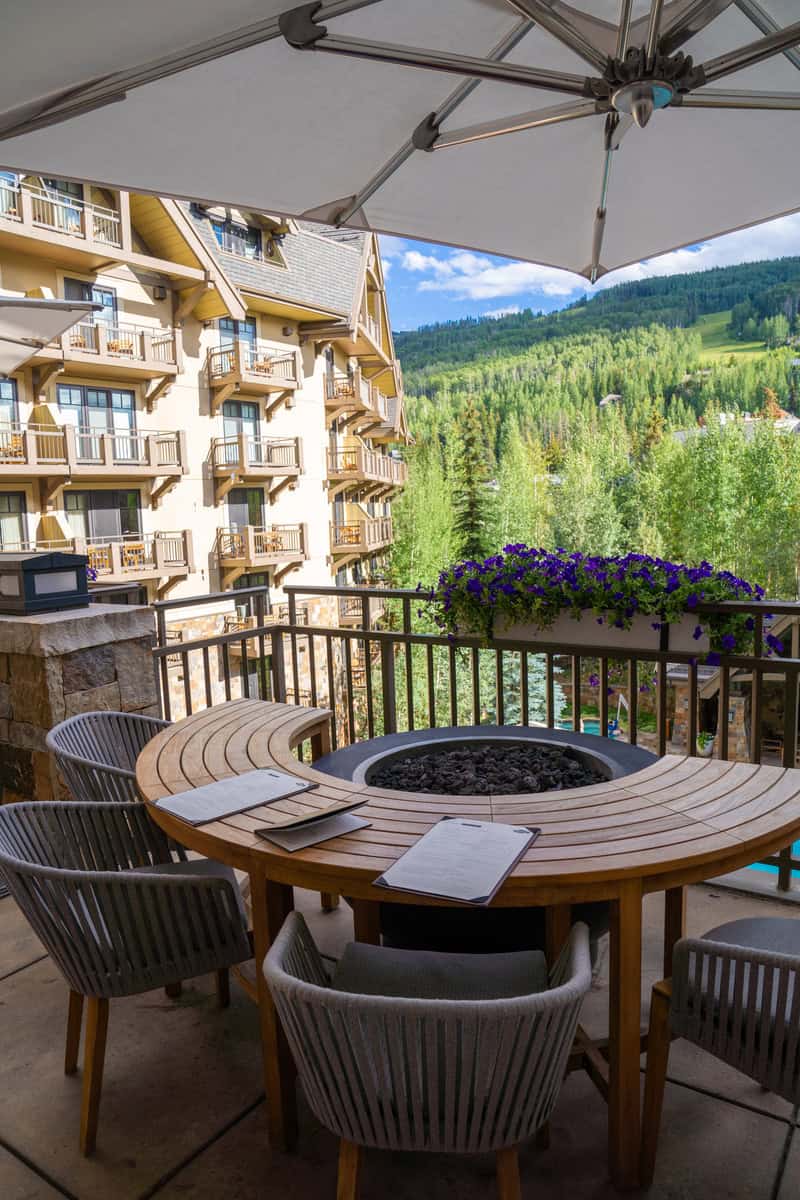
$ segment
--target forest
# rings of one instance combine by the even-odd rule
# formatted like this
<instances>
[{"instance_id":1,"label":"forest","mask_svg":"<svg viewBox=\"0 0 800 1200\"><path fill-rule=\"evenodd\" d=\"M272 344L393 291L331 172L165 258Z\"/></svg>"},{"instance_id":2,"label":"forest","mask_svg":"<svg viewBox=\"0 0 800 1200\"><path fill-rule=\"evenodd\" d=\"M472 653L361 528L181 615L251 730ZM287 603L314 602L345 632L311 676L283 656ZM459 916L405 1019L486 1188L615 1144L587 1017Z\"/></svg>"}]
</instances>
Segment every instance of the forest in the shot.
<instances>
[{"instance_id":1,"label":"forest","mask_svg":"<svg viewBox=\"0 0 800 1200\"><path fill-rule=\"evenodd\" d=\"M416 443L408 449L409 485L394 504L395 540L391 562L392 582L400 586L431 585L443 566L461 557L490 553L510 541L604 554L637 550L691 563L704 559L764 586L773 597L796 599L800 513L800 437L788 431L786 415L799 412L800 362L796 345L800 302L800 259L792 258L620 285L551 315L521 313L500 318L457 321L395 336L403 367L410 427ZM704 356L699 317L724 312L732 347L741 339L760 342L757 354Z\"/></svg>"}]
</instances>

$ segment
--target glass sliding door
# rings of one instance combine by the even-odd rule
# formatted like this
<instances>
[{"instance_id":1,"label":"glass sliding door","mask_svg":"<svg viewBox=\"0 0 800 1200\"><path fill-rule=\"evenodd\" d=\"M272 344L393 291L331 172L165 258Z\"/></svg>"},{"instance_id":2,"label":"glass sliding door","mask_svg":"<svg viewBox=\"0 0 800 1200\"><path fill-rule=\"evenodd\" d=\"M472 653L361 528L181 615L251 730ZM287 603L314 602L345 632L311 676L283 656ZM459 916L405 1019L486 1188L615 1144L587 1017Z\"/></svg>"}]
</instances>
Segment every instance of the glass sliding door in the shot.
<instances>
[{"instance_id":1,"label":"glass sliding door","mask_svg":"<svg viewBox=\"0 0 800 1200\"><path fill-rule=\"evenodd\" d=\"M219 319L220 349L232 349L237 341L242 344L242 362L245 369L249 369L256 356L257 331L256 318L251 316L243 320L236 320L227 317ZM235 364L235 360L232 355L231 370Z\"/></svg>"},{"instance_id":2,"label":"glass sliding door","mask_svg":"<svg viewBox=\"0 0 800 1200\"><path fill-rule=\"evenodd\" d=\"M115 434L114 457L116 461L138 461L139 457L136 431L134 394L128 391L58 384L57 389L57 400L60 416L65 424L76 426L77 453L80 459L91 462L103 462L102 434Z\"/></svg>"},{"instance_id":3,"label":"glass sliding door","mask_svg":"<svg viewBox=\"0 0 800 1200\"><path fill-rule=\"evenodd\" d=\"M141 535L140 496L138 490L115 490L104 491L65 492L65 509L72 535L89 541L106 541Z\"/></svg>"},{"instance_id":4,"label":"glass sliding door","mask_svg":"<svg viewBox=\"0 0 800 1200\"><path fill-rule=\"evenodd\" d=\"M12 379L0 380L0 426L7 427L16 424L18 415L17 410L16 384Z\"/></svg>"},{"instance_id":5,"label":"glass sliding door","mask_svg":"<svg viewBox=\"0 0 800 1200\"><path fill-rule=\"evenodd\" d=\"M240 434L244 434L248 443L248 455L251 462L262 463L262 448L259 435L259 408L256 403L233 401L226 401L223 405L223 431L225 440L226 463L238 463L238 448L231 439L236 439Z\"/></svg>"},{"instance_id":6,"label":"glass sliding door","mask_svg":"<svg viewBox=\"0 0 800 1200\"><path fill-rule=\"evenodd\" d=\"M262 488L233 488L228 496L229 525L233 530L240 530L249 525L259 529L264 526L264 493Z\"/></svg>"},{"instance_id":7,"label":"glass sliding door","mask_svg":"<svg viewBox=\"0 0 800 1200\"><path fill-rule=\"evenodd\" d=\"M9 551L20 550L27 539L25 498L23 493L0 493L0 550Z\"/></svg>"}]
</instances>

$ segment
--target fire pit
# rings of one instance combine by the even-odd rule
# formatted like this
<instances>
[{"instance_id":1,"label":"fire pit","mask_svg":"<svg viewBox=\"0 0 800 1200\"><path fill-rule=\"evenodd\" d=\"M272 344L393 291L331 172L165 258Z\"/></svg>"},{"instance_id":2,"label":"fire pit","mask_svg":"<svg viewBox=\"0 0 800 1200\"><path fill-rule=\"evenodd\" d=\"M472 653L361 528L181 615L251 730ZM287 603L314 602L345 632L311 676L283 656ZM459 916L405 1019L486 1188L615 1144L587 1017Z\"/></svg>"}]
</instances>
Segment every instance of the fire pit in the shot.
<instances>
[{"instance_id":1,"label":"fire pit","mask_svg":"<svg viewBox=\"0 0 800 1200\"><path fill-rule=\"evenodd\" d=\"M377 787L451 795L495 795L526 794L584 786L624 776L649 766L656 758L651 753L627 743L569 731L541 727L477 726L421 730L389 735L345 747L316 761L315 768L337 777Z\"/></svg>"},{"instance_id":2,"label":"fire pit","mask_svg":"<svg viewBox=\"0 0 800 1200\"><path fill-rule=\"evenodd\" d=\"M623 777L656 762L656 755L621 741L543 727L477 726L427 729L384 736L345 747L315 761L315 768L341 779L388 789L455 795L510 795L566 789ZM472 953L485 953L540 948L545 944L545 916L543 908L461 909L386 902L380 905L383 944L400 948ZM589 924L594 952L610 921L607 901L575 905L572 916Z\"/></svg>"}]
</instances>

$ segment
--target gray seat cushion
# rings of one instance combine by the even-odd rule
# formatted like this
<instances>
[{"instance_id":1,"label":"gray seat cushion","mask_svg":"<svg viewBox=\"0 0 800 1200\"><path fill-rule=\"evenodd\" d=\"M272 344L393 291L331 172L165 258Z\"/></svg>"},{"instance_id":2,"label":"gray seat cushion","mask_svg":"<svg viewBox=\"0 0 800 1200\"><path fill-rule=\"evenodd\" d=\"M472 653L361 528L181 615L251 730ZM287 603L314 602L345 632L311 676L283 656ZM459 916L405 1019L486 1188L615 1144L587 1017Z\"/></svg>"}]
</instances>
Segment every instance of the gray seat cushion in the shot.
<instances>
[{"instance_id":1,"label":"gray seat cushion","mask_svg":"<svg viewBox=\"0 0 800 1200\"><path fill-rule=\"evenodd\" d=\"M233 888L237 903L244 925L248 928L248 921L244 902L234 870L230 867L218 861L206 858L198 858L185 861L173 862L133 868L133 873L163 874L177 876L185 876L207 878L223 878L229 881Z\"/></svg>"},{"instance_id":2,"label":"gray seat cushion","mask_svg":"<svg viewBox=\"0 0 800 1200\"><path fill-rule=\"evenodd\" d=\"M354 994L426 999L463 1000L488 1000L528 995L544 991L549 986L545 955L540 951L480 955L435 953L429 951L399 950L355 942L348 944L333 975L331 986L336 990Z\"/></svg>"},{"instance_id":3,"label":"gray seat cushion","mask_svg":"<svg viewBox=\"0 0 800 1200\"><path fill-rule=\"evenodd\" d=\"M791 955L800 959L800 919L792 918L762 917L752 917L726 923L711 930L703 935L703 939L767 952Z\"/></svg>"}]
</instances>

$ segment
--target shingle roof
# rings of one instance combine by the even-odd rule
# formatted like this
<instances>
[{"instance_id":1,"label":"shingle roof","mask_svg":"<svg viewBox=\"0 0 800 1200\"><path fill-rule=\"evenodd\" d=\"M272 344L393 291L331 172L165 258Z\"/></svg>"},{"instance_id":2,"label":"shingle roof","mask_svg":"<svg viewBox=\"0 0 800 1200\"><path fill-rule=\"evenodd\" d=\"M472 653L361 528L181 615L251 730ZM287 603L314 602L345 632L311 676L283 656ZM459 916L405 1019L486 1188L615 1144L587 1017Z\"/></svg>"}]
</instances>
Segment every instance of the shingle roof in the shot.
<instances>
[{"instance_id":1,"label":"shingle roof","mask_svg":"<svg viewBox=\"0 0 800 1200\"><path fill-rule=\"evenodd\" d=\"M278 263L254 261L220 250L208 219L188 204L184 205L204 243L218 261L229 280L239 288L347 317L355 306L365 235L356 231L297 223L297 232L288 233L279 247L285 266Z\"/></svg>"}]
</instances>

